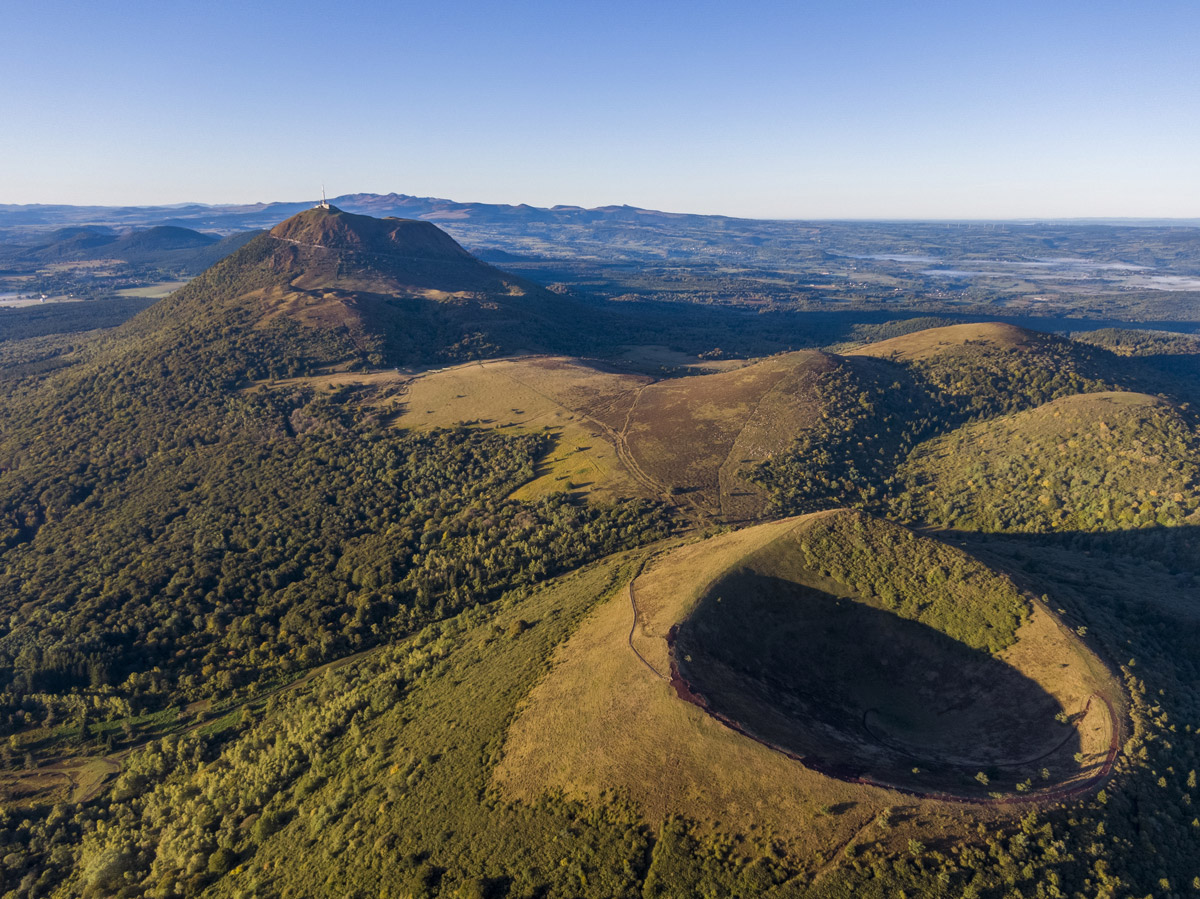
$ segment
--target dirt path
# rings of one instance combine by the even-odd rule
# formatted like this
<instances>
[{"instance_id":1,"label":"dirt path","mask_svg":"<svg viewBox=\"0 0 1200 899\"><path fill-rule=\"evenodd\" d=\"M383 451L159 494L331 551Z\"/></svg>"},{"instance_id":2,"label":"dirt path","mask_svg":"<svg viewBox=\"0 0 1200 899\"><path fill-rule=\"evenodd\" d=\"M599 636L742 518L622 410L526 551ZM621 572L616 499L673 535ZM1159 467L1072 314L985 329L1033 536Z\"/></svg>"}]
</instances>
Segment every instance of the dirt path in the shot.
<instances>
[{"instance_id":1,"label":"dirt path","mask_svg":"<svg viewBox=\"0 0 1200 899\"><path fill-rule=\"evenodd\" d=\"M810 888L836 867L838 862L844 855L849 846L855 844L860 836L878 821L879 813L868 818L866 822L851 834L847 839L837 846L828 859L814 874L808 885Z\"/></svg>"},{"instance_id":2,"label":"dirt path","mask_svg":"<svg viewBox=\"0 0 1200 899\"><path fill-rule=\"evenodd\" d=\"M566 405L562 400L536 388L507 372L501 372L508 380L569 412L598 429L615 449L619 461L629 474L649 495L658 497L676 508L681 508L680 498L672 495L668 486L659 481L644 470L636 459L628 440L628 433L633 420L634 413L644 391L656 382L636 388L622 427L618 430L581 408ZM711 516L691 498L683 497L684 501L691 512L705 521Z\"/></svg>"},{"instance_id":3,"label":"dirt path","mask_svg":"<svg viewBox=\"0 0 1200 899\"><path fill-rule=\"evenodd\" d=\"M605 430L612 440L621 461L630 472L633 477L649 490L665 498L669 497L669 489L644 471L634 457L628 442L628 434L633 418L634 413L643 393L650 385L644 385L636 390L631 405L627 411L626 418L619 432L601 422L588 418Z\"/></svg>"},{"instance_id":4,"label":"dirt path","mask_svg":"<svg viewBox=\"0 0 1200 899\"><path fill-rule=\"evenodd\" d=\"M624 435L628 428L633 411L642 392L648 385L637 388L633 402L627 415L625 424L620 432L582 410L567 405L558 398L538 389L505 371L501 371L500 374L511 382L591 424L605 434L617 453L619 460L633 478L652 495L658 495L666 499L669 495L667 488L647 474L637 463L630 451ZM481 368L488 363L481 360L477 363Z\"/></svg>"},{"instance_id":5,"label":"dirt path","mask_svg":"<svg viewBox=\"0 0 1200 899\"><path fill-rule=\"evenodd\" d=\"M611 436L619 458L634 477L648 489L658 493L664 501L683 512L682 503L685 503L693 518L691 525L698 526L713 519L711 513L690 496L679 497L672 494L669 488L648 474L637 461L628 440L628 435L634 413L644 391L654 385L647 384L637 390L622 427L619 432L599 421L595 422Z\"/></svg>"},{"instance_id":6,"label":"dirt path","mask_svg":"<svg viewBox=\"0 0 1200 899\"><path fill-rule=\"evenodd\" d=\"M640 652L633 643L633 639L639 620L639 614L635 596L635 581L647 563L643 561L629 583L627 587L633 612L633 619L627 639L629 647L641 662L657 677L665 681L670 681L669 677L658 671Z\"/></svg>"},{"instance_id":7,"label":"dirt path","mask_svg":"<svg viewBox=\"0 0 1200 899\"><path fill-rule=\"evenodd\" d=\"M742 479L739 475L743 463L738 460L737 451L747 430L756 419L765 401L772 395L780 391L787 378L781 377L760 395L752 410L745 418L740 429L731 442L729 450L717 470L718 482L718 513L727 520L733 520L732 510L729 506L732 496L732 483L727 486L727 482L737 482L742 486L757 491L760 499L759 508L765 505L765 494L754 485ZM740 516L739 520L750 520L751 516Z\"/></svg>"}]
</instances>

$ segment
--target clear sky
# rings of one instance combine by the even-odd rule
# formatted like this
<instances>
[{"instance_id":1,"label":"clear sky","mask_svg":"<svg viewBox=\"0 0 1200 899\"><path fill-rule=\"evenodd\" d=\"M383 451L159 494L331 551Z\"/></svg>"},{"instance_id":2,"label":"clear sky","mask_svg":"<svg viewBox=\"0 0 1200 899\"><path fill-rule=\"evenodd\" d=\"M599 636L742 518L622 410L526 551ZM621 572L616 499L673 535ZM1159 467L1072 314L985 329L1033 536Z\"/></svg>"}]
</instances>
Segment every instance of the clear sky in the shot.
<instances>
[{"instance_id":1,"label":"clear sky","mask_svg":"<svg viewBox=\"0 0 1200 899\"><path fill-rule=\"evenodd\" d=\"M785 218L1197 217L1200 205L1200 2L942 1L729 2L448 0L382 2L44 1L6 4L0 20L0 203L127 204L293 200L363 191L506 203L602 205L621 203L675 211Z\"/></svg>"}]
</instances>

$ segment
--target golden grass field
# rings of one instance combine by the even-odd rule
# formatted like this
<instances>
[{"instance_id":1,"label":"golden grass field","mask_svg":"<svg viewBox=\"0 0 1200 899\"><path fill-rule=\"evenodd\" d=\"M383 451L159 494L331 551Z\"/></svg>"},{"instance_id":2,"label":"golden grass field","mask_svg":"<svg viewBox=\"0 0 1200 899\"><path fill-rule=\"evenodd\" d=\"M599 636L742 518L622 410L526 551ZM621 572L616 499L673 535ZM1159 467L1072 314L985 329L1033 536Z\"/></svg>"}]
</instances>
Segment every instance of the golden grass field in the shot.
<instances>
[{"instance_id":1,"label":"golden grass field","mask_svg":"<svg viewBox=\"0 0 1200 899\"><path fill-rule=\"evenodd\" d=\"M511 728L495 779L505 796L533 802L547 790L561 790L570 797L595 798L610 790L629 794L652 822L674 813L741 832L767 831L783 842L794 857L812 858L820 849L843 844L886 807L902 799L888 791L853 786L815 773L734 732L676 696L669 683L643 665L627 643L633 616L627 590L601 606L557 652L549 675L532 691ZM641 626L634 642L658 671L667 670L666 630L684 613L707 581L772 534L785 532L794 523L781 521L686 545L652 562L636 584ZM844 808L843 814L828 814L833 807Z\"/></svg>"},{"instance_id":2,"label":"golden grass field","mask_svg":"<svg viewBox=\"0 0 1200 899\"><path fill-rule=\"evenodd\" d=\"M518 490L515 497L529 500L557 491L575 492L599 501L635 496L655 495L655 491L637 482L620 459L612 436L585 411L590 408L638 390L650 380L642 376L608 371L563 357L524 357L469 363L419 375L408 382L401 413L394 419L395 426L420 430L466 425L522 432L548 430L555 438L554 450L539 463L535 479Z\"/></svg>"},{"instance_id":3,"label":"golden grass field","mask_svg":"<svg viewBox=\"0 0 1200 899\"><path fill-rule=\"evenodd\" d=\"M819 415L811 383L834 364L829 356L815 351L801 351L733 367L726 371L661 380L561 357L524 357L471 363L423 373L406 381L396 426L421 430L462 425L524 431L548 429L556 438L555 450L540 464L537 479L518 490L516 497L528 499L563 489L598 500L635 496L666 498L686 510L727 521L747 521L761 516L767 501L759 489L741 478L742 470L788 447L798 430L813 423Z\"/></svg>"},{"instance_id":4,"label":"golden grass field","mask_svg":"<svg viewBox=\"0 0 1200 899\"><path fill-rule=\"evenodd\" d=\"M918 360L937 355L947 349L960 347L968 343L983 344L1005 349L1011 349L1026 346L1038 336L1033 333L1009 324L991 322L954 325L928 329L892 338L855 349L846 354L905 360Z\"/></svg>"}]
</instances>

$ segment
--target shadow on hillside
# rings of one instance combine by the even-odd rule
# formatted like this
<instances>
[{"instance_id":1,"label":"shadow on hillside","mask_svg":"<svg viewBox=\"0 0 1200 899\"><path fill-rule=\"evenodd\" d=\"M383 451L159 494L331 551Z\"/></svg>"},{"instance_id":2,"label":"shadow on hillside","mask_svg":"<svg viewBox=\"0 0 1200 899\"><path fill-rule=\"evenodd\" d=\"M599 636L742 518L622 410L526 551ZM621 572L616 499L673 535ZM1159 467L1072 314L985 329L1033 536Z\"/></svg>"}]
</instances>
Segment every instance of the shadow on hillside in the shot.
<instances>
[{"instance_id":1,"label":"shadow on hillside","mask_svg":"<svg viewBox=\"0 0 1200 899\"><path fill-rule=\"evenodd\" d=\"M924 532L950 543L1003 549L1015 558L1034 557L1046 549L1078 555L1083 558L1110 559L1119 562L1134 560L1140 565L1154 565L1171 574L1200 577L1200 520L1169 526L1156 525L1148 527L1103 532L1069 531L1050 533L996 533L954 529L940 530L930 529Z\"/></svg>"},{"instance_id":2,"label":"shadow on hillside","mask_svg":"<svg viewBox=\"0 0 1200 899\"><path fill-rule=\"evenodd\" d=\"M1075 532L1056 534L982 534L962 531L942 532L936 535L968 551L986 563L1007 572L1019 586L1036 595L1044 595L1054 611L1114 668L1126 664L1131 657L1163 665L1162 670L1180 684L1193 684L1200 680L1200 523L1104 533Z\"/></svg>"}]
</instances>

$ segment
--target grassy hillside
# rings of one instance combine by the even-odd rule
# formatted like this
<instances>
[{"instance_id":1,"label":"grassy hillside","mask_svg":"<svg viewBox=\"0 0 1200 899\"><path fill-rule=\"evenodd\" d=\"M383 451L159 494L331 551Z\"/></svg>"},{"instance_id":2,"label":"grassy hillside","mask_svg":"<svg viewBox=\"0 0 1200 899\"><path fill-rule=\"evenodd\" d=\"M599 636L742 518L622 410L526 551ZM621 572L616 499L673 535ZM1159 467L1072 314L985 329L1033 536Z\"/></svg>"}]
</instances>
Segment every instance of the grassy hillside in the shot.
<instances>
[{"instance_id":1,"label":"grassy hillside","mask_svg":"<svg viewBox=\"0 0 1200 899\"><path fill-rule=\"evenodd\" d=\"M561 357L532 357L476 362L425 373L406 382L397 394L386 399L399 410L392 422L397 427L420 431L461 425L498 430L505 434L540 433L550 441L549 448L538 462L532 480L521 486L515 495L528 500L562 491L598 500L661 495L635 479L621 457L622 446L595 416L603 408L651 383L649 378Z\"/></svg>"},{"instance_id":2,"label":"grassy hillside","mask_svg":"<svg viewBox=\"0 0 1200 899\"><path fill-rule=\"evenodd\" d=\"M259 366L285 374L343 360L358 350L355 329L274 312L250 293L273 282L274 238L263 237L118 330L79 346L62 369L13 382L0 403L0 602L8 626L0 634L0 719L12 763L90 744L96 719L106 722L103 740L134 742L143 716L201 700L229 701L316 665L396 637L525 583L657 536L670 528L662 512L640 502L583 506L559 491L530 502L510 498L550 448L544 434L505 435L453 430L420 435L384 428L380 416L304 386L271 392L238 389Z\"/></svg>"},{"instance_id":3,"label":"grassy hillside","mask_svg":"<svg viewBox=\"0 0 1200 899\"><path fill-rule=\"evenodd\" d=\"M758 527L677 551L653 563L631 588L632 610L614 599L560 652L553 675L538 687L512 733L500 776L517 794L531 799L549 785L573 795L596 795L605 785L631 791L647 813L666 807L703 819L748 823L741 808L770 782L808 798L787 813L805 818L804 803L833 794L876 802L879 785L979 797L1086 783L1109 750L1116 722L1095 693L1120 701L1103 668L1040 607L1035 614L1013 584L963 553L881 521L849 513L828 513ZM717 720L682 702L684 692L699 693ZM671 781L638 786L633 781L649 766ZM794 828L771 816L770 826L800 839ZM830 771L855 784L849 791L824 777ZM677 669L689 687L665 683ZM688 745L676 772L670 758Z\"/></svg>"},{"instance_id":4,"label":"grassy hillside","mask_svg":"<svg viewBox=\"0 0 1200 899\"><path fill-rule=\"evenodd\" d=\"M1171 615L1165 597L1188 592L1163 572L1155 576L1153 595L1138 596L1152 552L1141 546L1110 556L1120 567L1101 571L1082 553L1040 541L981 546L996 557L1017 558L1022 578L1035 578L1069 606L1070 617L1138 656L1133 692L1135 730L1120 764L1121 775L1100 796L1052 807L970 812L882 792L878 800L809 771L804 789L791 787L795 764L763 769L761 781L750 779L771 756L713 755L707 727L685 739L652 725L656 708L637 690L623 726L578 734L583 746L644 729L662 762L614 753L608 759L628 763L632 785L656 791L653 814L610 794L556 796L530 771L537 798L515 803L488 779L511 755L506 723L525 715L520 700L553 662L554 676L575 662L553 648L591 642L610 609L624 612L613 623L613 649L597 648L593 662L623 657L656 681L620 642L628 633L628 596L595 606L633 570L596 566L546 589L522 592L387 648L202 730L155 744L128 759L116 789L84 805L40 806L4 817L5 887L39 896L60 882L59 895L343 895L650 896L692 893L787 899L959 895L1036 895L1040 883L1083 894L1085 881L1134 895L1154 894L1160 880L1187 885L1192 877L1190 773L1200 762L1186 709L1196 653L1172 666L1166 653L1186 651L1198 629ZM709 541L663 558L654 569L691 575L719 554ZM658 815L724 796L736 801L721 824ZM586 695L604 707L595 679L609 671L583 661ZM1137 626L1123 624L1119 605L1136 601ZM756 806L750 783L760 781L763 803ZM666 585L646 600L678 592ZM692 766L723 757L729 765ZM678 708L697 711L665 691Z\"/></svg>"},{"instance_id":5,"label":"grassy hillside","mask_svg":"<svg viewBox=\"0 0 1200 899\"><path fill-rule=\"evenodd\" d=\"M1062 339L996 323L935 328L897 337L853 351L813 386L825 411L818 426L799 433L789 449L756 466L748 476L769 495L772 509L788 514L848 504L875 507L895 489L898 468L919 443L971 420L987 419L1036 406L1059 397L1108 389L1114 380L1136 380L1136 374L1123 371L1111 355Z\"/></svg>"},{"instance_id":6,"label":"grassy hillside","mask_svg":"<svg viewBox=\"0 0 1200 899\"><path fill-rule=\"evenodd\" d=\"M810 427L823 411L813 397L812 385L832 364L824 354L811 351L780 355L736 370L656 382L630 396L628 404L614 404L606 419L611 428L619 428L632 465L665 492L672 492L689 506L729 521L758 519L765 504L759 489L742 477L743 469L787 447L791 433Z\"/></svg>"},{"instance_id":7,"label":"grassy hillside","mask_svg":"<svg viewBox=\"0 0 1200 899\"><path fill-rule=\"evenodd\" d=\"M680 700L669 682L670 655L666 636L700 597L711 578L769 540L794 528L794 522L775 522L693 542L655 556L629 588L596 608L574 635L557 649L548 675L532 690L509 730L494 778L504 797L534 806L560 789L567 798L593 803L611 794L628 796L653 828L673 814L697 822L702 831L753 840L757 836L774 841L796 870L816 871L816 854L841 844L897 798L883 790L853 786L823 776L727 728L696 707ZM844 813L821 815L821 809L836 807Z\"/></svg>"},{"instance_id":8,"label":"grassy hillside","mask_svg":"<svg viewBox=\"0 0 1200 899\"><path fill-rule=\"evenodd\" d=\"M992 531L1114 530L1155 525L1174 525L1196 520L1200 504L1200 437L1192 420L1169 403L1140 393L1098 393L1060 399L1021 413L967 426L921 446L899 470L906 488L893 507L899 515L958 529Z\"/></svg>"},{"instance_id":9,"label":"grassy hillside","mask_svg":"<svg viewBox=\"0 0 1200 899\"><path fill-rule=\"evenodd\" d=\"M316 678L302 687L213 722L211 727L154 743L130 756L110 793L73 815L37 815L22 831L30 852L4 874L9 889L28 873L45 882L63 882L62 895L195 895L208 887L211 895L453 895L462 888L518 895L597 896L635 895L649 862L650 842L641 821L620 801L596 809L550 798L530 808L501 802L487 783L508 721L518 700L544 668L548 654L593 604L616 587L628 562L615 560L577 573L548 588L512 593L491 609L478 608Z\"/></svg>"},{"instance_id":10,"label":"grassy hillside","mask_svg":"<svg viewBox=\"0 0 1200 899\"><path fill-rule=\"evenodd\" d=\"M795 432L812 430L827 412L820 404L833 400L831 391L819 392L815 384L838 363L823 353L808 351L775 356L722 371L653 381L645 376L553 358L493 361L430 372L413 379L396 398L402 405L396 425L419 429L460 423L512 433L547 428L556 442L536 480L520 495L536 495L547 490L566 489L592 495L666 498L688 513L728 521L756 520L765 512L765 495L743 475L753 464L787 450Z\"/></svg>"}]
</instances>

